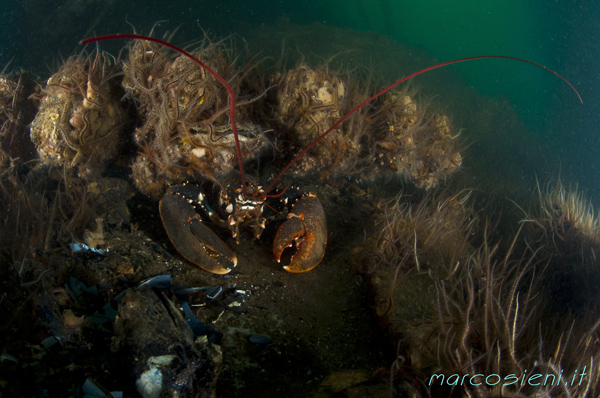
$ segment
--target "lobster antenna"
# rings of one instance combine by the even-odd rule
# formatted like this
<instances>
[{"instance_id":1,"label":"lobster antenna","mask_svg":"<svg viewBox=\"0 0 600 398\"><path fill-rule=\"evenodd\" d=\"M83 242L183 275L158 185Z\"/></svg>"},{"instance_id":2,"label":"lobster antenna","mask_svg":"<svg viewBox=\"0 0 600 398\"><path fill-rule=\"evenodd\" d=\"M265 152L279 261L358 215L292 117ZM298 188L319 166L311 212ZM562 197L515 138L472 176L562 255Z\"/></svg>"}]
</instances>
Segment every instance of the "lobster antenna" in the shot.
<instances>
[{"instance_id":1,"label":"lobster antenna","mask_svg":"<svg viewBox=\"0 0 600 398\"><path fill-rule=\"evenodd\" d=\"M434 65L413 73L397 81L359 104L352 109L341 118L303 150L278 174L268 187L265 192L269 192L273 188L275 184L302 156L315 146L359 109L382 95L398 85L415 77L426 72L449 65L462 62L481 59L508 59L530 64L543 69L553 74L565 82L575 93L582 104L583 102L582 97L572 84L565 78L553 70L535 62L516 57L497 55L487 55L469 57L448 61ZM235 118L235 94L229 84L219 75L208 66L186 51L172 44L160 39L136 34L111 34L107 35L99 36L84 39L80 41L80 44L85 44L93 42L117 39L133 39L144 40L158 43L179 53L191 59L218 80L226 89L230 97L230 116L241 177L243 194L245 195L246 191L246 182L241 151Z\"/></svg>"},{"instance_id":2,"label":"lobster antenna","mask_svg":"<svg viewBox=\"0 0 600 398\"><path fill-rule=\"evenodd\" d=\"M187 57L192 60L218 80L226 89L230 98L230 117L232 129L234 136L235 146L241 177L242 187L242 191L245 196L246 190L246 181L244 172L242 155L238 135L236 122L234 112L235 114L236 99L233 90L229 84L219 75L207 65L188 52L166 41L152 37L135 34L111 34L107 35L99 36L84 39L80 41L80 44L84 44L106 40L123 39L135 39L148 41L158 43L179 53Z\"/></svg>"},{"instance_id":3,"label":"lobster antenna","mask_svg":"<svg viewBox=\"0 0 600 398\"><path fill-rule=\"evenodd\" d=\"M575 93L582 104L582 98L579 93L571 83L558 73L540 64L524 59L515 57L498 55L487 55L485 56L477 56L469 57L448 61L434 65L413 73L397 81L356 106L341 118L326 131L318 137L295 157L277 176L265 191L268 192L273 188L275 184L301 157L321 141L331 132L339 126L354 113L368 103L374 100L398 85L412 78L429 71L453 64L468 61L482 59L506 59L518 61L530 64L543 69L553 74L565 82Z\"/></svg>"}]
</instances>

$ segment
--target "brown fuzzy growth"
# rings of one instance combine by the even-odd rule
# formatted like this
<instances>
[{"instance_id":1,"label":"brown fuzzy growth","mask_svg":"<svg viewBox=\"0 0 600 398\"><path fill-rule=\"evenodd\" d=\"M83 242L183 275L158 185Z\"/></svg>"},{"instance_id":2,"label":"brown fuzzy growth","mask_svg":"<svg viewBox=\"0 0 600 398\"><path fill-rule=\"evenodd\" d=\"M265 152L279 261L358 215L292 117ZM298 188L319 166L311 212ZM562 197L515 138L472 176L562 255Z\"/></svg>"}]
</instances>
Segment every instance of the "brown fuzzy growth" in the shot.
<instances>
[{"instance_id":1,"label":"brown fuzzy growth","mask_svg":"<svg viewBox=\"0 0 600 398\"><path fill-rule=\"evenodd\" d=\"M369 139L369 159L374 167L372 173L383 171L391 171L406 176L418 187L428 189L435 187L458 169L462 162L460 147L456 140L459 134L451 134L451 124L449 116L429 111L421 104L416 101L414 92L392 90L381 97L377 105L377 109L371 116Z\"/></svg>"},{"instance_id":2,"label":"brown fuzzy growth","mask_svg":"<svg viewBox=\"0 0 600 398\"><path fill-rule=\"evenodd\" d=\"M598 217L594 215L594 210L590 202L576 189L566 189L559 180L552 188L549 184L544 192L538 185L538 195L535 201L539 210L526 219L530 224L531 237L537 241L544 240L548 251L564 256L570 253L581 256L587 264L595 264L598 260L597 255L600 255L600 233Z\"/></svg>"},{"instance_id":3,"label":"brown fuzzy growth","mask_svg":"<svg viewBox=\"0 0 600 398\"><path fill-rule=\"evenodd\" d=\"M156 199L160 198L168 186L190 179L197 173L207 178L216 179L230 172L237 163L232 127L228 115L229 96L222 84L191 60L183 56L172 57L165 48L155 43L144 41L133 41L129 48L129 57L123 66L125 77L123 82L128 94L138 102L143 122L136 130L134 139L141 149L132 166L134 182L141 191ZM239 93L244 78L253 65L246 65L247 71L239 70L232 66L231 55L221 43L208 43L191 52L196 57L202 60L230 83L235 92ZM259 127L251 124L240 111L237 121L242 154L245 160L258 154L268 144ZM238 105L242 106L250 102L238 100Z\"/></svg>"},{"instance_id":4,"label":"brown fuzzy growth","mask_svg":"<svg viewBox=\"0 0 600 398\"><path fill-rule=\"evenodd\" d=\"M428 196L420 204L411 206L398 201L387 209L380 223L380 232L374 246L377 260L371 262L368 272L374 289L376 312L398 351L398 356L391 368L392 375L405 377L425 396L515 397L534 396L582 396L586 393L597 393L600 373L594 365L600 358L593 346L599 337L597 317L598 311L597 296L588 294L577 302L586 308L586 316L579 315L567 307L561 308L569 291L557 289L557 282L566 276L557 272L553 257L545 254L545 246L524 245L520 230L505 250L500 244L490 245L486 234L478 250L470 245L470 236L475 232L473 214L466 206L469 194L462 193L449 198ZM434 375L469 377L477 374L506 376L512 374L522 377L526 369L527 376L537 373L549 378L548 385L535 386L517 383L510 385L503 381L496 386L487 386L480 380L456 386L440 383L440 378L429 379ZM585 367L588 371L581 384L549 383L563 372L568 378ZM578 282L589 279L591 275L571 267L569 272L579 273ZM554 201L569 195L555 195ZM585 288L585 284L579 283L578 288Z\"/></svg>"},{"instance_id":5,"label":"brown fuzzy growth","mask_svg":"<svg viewBox=\"0 0 600 398\"><path fill-rule=\"evenodd\" d=\"M596 324L600 311L600 295L597 288L600 283L600 270L598 266L598 256L600 252L600 233L598 229L598 218L595 214L591 203L578 189L566 188L559 180L554 185L548 184L544 191L538 185L538 192L533 201L533 210L523 222L527 230L528 246L537 250L539 256L547 262L547 269L543 280L544 289L548 298L542 309L549 317L555 314L561 314L569 318L576 319L580 326L591 327Z\"/></svg>"},{"instance_id":6,"label":"brown fuzzy growth","mask_svg":"<svg viewBox=\"0 0 600 398\"><path fill-rule=\"evenodd\" d=\"M284 133L277 139L287 143L286 148L293 155L299 152L324 133L349 110L349 98L355 101L364 97L355 87L350 85L348 77L329 69L326 65L314 69L303 64L283 74L276 75L273 80L277 87L277 93L275 117L282 128L276 129ZM361 144L365 132L363 123L357 123L358 119L364 120L364 111L332 132L315 147L303 156L293 167L293 172L302 175L317 175L321 178L326 178L334 174L344 174L355 171L355 167L362 149Z\"/></svg>"},{"instance_id":7,"label":"brown fuzzy growth","mask_svg":"<svg viewBox=\"0 0 600 398\"><path fill-rule=\"evenodd\" d=\"M69 168L78 168L80 175L89 178L97 177L103 170L106 162L115 156L122 141L120 131L124 124L124 114L113 84L116 67L106 53L99 52L94 56L74 56L68 59L55 74L50 77L42 94L40 108L31 126L31 139L35 144L42 160L57 161Z\"/></svg>"},{"instance_id":8,"label":"brown fuzzy growth","mask_svg":"<svg viewBox=\"0 0 600 398\"><path fill-rule=\"evenodd\" d=\"M29 137L27 126L31 121L35 112L33 104L27 100L32 83L26 74L22 74L14 76L2 72L0 75L0 173L10 169L17 162L23 162L29 160L34 157L35 152L35 148Z\"/></svg>"},{"instance_id":9,"label":"brown fuzzy growth","mask_svg":"<svg viewBox=\"0 0 600 398\"><path fill-rule=\"evenodd\" d=\"M454 273L467 261L473 250L468 240L474 227L475 217L467 205L471 192L462 192L451 197L439 195L428 195L419 203L414 205L404 202L402 196L398 197L394 204L388 207L383 218L378 221L380 229L374 249L379 261L371 266L369 273L375 280L377 314L389 322L393 319L403 319L396 311L403 311L403 306L394 299L396 289L402 284L402 275L434 275L443 279Z\"/></svg>"}]
</instances>

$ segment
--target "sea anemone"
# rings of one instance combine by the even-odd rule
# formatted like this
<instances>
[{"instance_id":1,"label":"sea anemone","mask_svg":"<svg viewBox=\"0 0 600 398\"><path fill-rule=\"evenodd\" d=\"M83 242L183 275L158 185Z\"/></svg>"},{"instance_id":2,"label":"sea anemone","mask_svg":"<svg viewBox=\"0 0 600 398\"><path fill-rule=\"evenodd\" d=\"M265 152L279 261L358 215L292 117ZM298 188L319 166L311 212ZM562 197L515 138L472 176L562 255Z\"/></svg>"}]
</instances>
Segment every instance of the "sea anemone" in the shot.
<instances>
[{"instance_id":1,"label":"sea anemone","mask_svg":"<svg viewBox=\"0 0 600 398\"><path fill-rule=\"evenodd\" d=\"M287 150L289 155L294 156L309 145L332 126L349 110L352 103L359 103L368 97L349 79L349 75L331 69L328 64L312 68L303 63L282 74L276 74L272 79L277 88L275 101L275 130L282 132L275 138L287 144L281 148ZM338 127L301 158L292 168L297 175L317 175L324 178L337 174L353 173L362 149L362 142L365 131L364 124L365 110L352 117L347 123Z\"/></svg>"},{"instance_id":2,"label":"sea anemone","mask_svg":"<svg viewBox=\"0 0 600 398\"><path fill-rule=\"evenodd\" d=\"M537 194L533 201L532 210L523 221L528 231L528 247L547 263L547 269L543 276L542 289L546 299L539 310L547 320L558 316L575 321L578 327L572 332L577 336L580 331L595 328L600 317L600 295L598 289L600 282L600 270L596 253L600 253L600 242L599 219L595 214L591 203L579 190L571 188L567 189L559 181L552 185L548 184L545 190L538 187ZM592 333L593 338L597 337L596 333Z\"/></svg>"},{"instance_id":3,"label":"sea anemone","mask_svg":"<svg viewBox=\"0 0 600 398\"><path fill-rule=\"evenodd\" d=\"M368 152L370 161L374 167L372 171L391 171L407 177L418 187L428 189L435 187L458 169L462 165L461 146L456 139L460 133L453 134L449 116L433 111L415 99L415 93L407 89L402 91L393 90L383 95L375 105L376 110L370 117Z\"/></svg>"},{"instance_id":4,"label":"sea anemone","mask_svg":"<svg viewBox=\"0 0 600 398\"><path fill-rule=\"evenodd\" d=\"M132 176L138 188L144 193L156 199L160 198L168 186L185 181L199 175L209 179L218 179L232 170L237 163L237 158L231 123L229 119L229 95L225 87L206 71L187 57L170 55L167 49L155 43L137 40L130 44L128 58L123 67L125 77L123 83L128 95L137 103L142 123L135 131L134 140L141 150L132 165ZM243 109L265 93L243 93L241 88L248 74L255 66L249 62L243 69L235 67L231 51L221 43L208 42L191 52L227 80L236 94L238 110L236 117L242 156L246 159L258 156L268 143L260 127L251 123Z\"/></svg>"},{"instance_id":5,"label":"sea anemone","mask_svg":"<svg viewBox=\"0 0 600 398\"><path fill-rule=\"evenodd\" d=\"M545 316L541 308L545 305L544 274L547 264L526 249L521 257L515 255L519 233L505 253L498 253L498 245L492 246L485 243L463 268L446 280L436 282L438 319L430 324L433 331L424 345L437 346L438 364L429 375L428 383L431 392L447 390L459 390L462 396L493 397L559 396L563 397L582 396L597 390L600 373L593 365L600 359L600 353L591 342L598 339L597 324L589 327L569 317L565 318L561 315ZM475 382L452 384L448 377L445 385L437 375L455 375L459 379L477 377ZM588 369L586 379L576 374ZM529 378L537 374L540 380L528 382ZM490 383L484 382L491 375L497 375ZM581 383L570 383L576 377ZM560 381L562 376L569 381Z\"/></svg>"},{"instance_id":6,"label":"sea anemone","mask_svg":"<svg viewBox=\"0 0 600 398\"><path fill-rule=\"evenodd\" d=\"M593 343L599 339L597 316L573 316L573 312L550 310L549 303L556 303L553 290L547 286L552 264L541 250L523 244L522 230L506 245L490 244L485 230L482 246L473 249L478 220L468 206L470 192L464 191L454 196L429 194L415 205L406 204L406 198L400 198L386 210L374 245L377 256L372 256L368 269L380 324L389 335L396 359L390 367L391 385L398 385L398 379L408 381L422 396L467 396L472 397L581 396L599 389L600 373L593 365L600 360L600 354ZM519 381L533 374L541 374L549 381L547 385L536 386ZM587 374L580 384L557 382L559 376L573 377L585 367ZM511 375L519 379L518 384L504 378L497 385L485 384L484 378L493 374L503 378ZM472 384L456 382L480 374Z\"/></svg>"},{"instance_id":7,"label":"sea anemone","mask_svg":"<svg viewBox=\"0 0 600 398\"><path fill-rule=\"evenodd\" d=\"M370 264L367 271L373 288L376 312L383 327L389 332L396 343L402 341L409 345L418 346L420 341L428 336L426 330L421 327L420 320L426 317L435 317L435 308L427 303L436 301L435 292L432 288L432 280L445 280L462 268L473 250L468 240L475 227L475 218L468 205L470 192L464 191L452 196L445 194L428 194L416 205L407 204L405 197L399 196L393 205L387 207L384 215L378 222L380 231L376 236L374 247L376 261ZM429 354L426 349L413 352L412 363L426 363L432 360L426 358Z\"/></svg>"},{"instance_id":8,"label":"sea anemone","mask_svg":"<svg viewBox=\"0 0 600 398\"><path fill-rule=\"evenodd\" d=\"M40 108L31 125L31 139L34 143L41 158L45 161L55 161L69 168L78 168L80 177L95 178L101 174L107 161L115 157L122 142L121 130L124 125L124 111L121 106L120 97L114 79L118 64L107 53L98 52L93 56L80 55L71 57L49 78L41 96Z\"/></svg>"},{"instance_id":9,"label":"sea anemone","mask_svg":"<svg viewBox=\"0 0 600 398\"><path fill-rule=\"evenodd\" d=\"M19 164L31 159L35 154L35 148L29 137L26 126L30 123L35 114L35 108L32 101L28 101L27 98L33 90L32 85L33 84L28 75L24 73L16 74L6 74L3 70L0 74L0 174L17 164Z\"/></svg>"},{"instance_id":10,"label":"sea anemone","mask_svg":"<svg viewBox=\"0 0 600 398\"><path fill-rule=\"evenodd\" d=\"M544 192L538 184L538 196L536 200L538 209L524 221L530 223L531 237L536 241L544 241L547 250L564 258L568 256L575 256L577 261L583 261L588 264L595 264L597 260L596 253L600 254L600 238L599 219L595 215L591 202L580 192L576 189L567 189L558 180L553 187L549 184Z\"/></svg>"}]
</instances>

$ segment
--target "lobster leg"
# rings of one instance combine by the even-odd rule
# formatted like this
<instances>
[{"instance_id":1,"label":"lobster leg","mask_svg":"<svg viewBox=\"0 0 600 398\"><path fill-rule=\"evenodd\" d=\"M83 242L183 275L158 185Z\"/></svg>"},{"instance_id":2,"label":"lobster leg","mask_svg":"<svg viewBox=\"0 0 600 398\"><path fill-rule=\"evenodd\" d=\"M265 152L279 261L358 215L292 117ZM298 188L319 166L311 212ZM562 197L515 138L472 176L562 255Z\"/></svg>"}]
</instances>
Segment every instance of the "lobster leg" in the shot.
<instances>
[{"instance_id":1,"label":"lobster leg","mask_svg":"<svg viewBox=\"0 0 600 398\"><path fill-rule=\"evenodd\" d=\"M238 263L234 252L208 227L202 221L195 209L185 197L175 194L174 190L170 189L161 200L159 206L160 213L163 224L171 241L177 250L183 257L207 271L217 274L226 274Z\"/></svg>"},{"instance_id":2,"label":"lobster leg","mask_svg":"<svg viewBox=\"0 0 600 398\"><path fill-rule=\"evenodd\" d=\"M327 236L326 216L322 206L314 194L310 193L301 197L293 204L292 208L287 217L288 218L279 228L275 237L273 250L274 258L279 262L282 254L285 249L292 246L295 241L297 248L296 252L292 257L291 263L283 267L286 271L294 273L306 272L317 266L321 261L324 255L326 246Z\"/></svg>"}]
</instances>

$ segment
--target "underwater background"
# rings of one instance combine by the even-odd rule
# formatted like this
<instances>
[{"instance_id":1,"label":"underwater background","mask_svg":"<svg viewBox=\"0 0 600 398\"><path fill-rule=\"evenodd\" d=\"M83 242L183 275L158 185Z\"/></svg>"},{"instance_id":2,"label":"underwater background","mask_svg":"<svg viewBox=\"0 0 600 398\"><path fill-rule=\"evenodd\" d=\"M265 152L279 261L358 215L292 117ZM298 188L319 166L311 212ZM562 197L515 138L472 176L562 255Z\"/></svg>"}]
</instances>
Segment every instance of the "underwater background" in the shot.
<instances>
[{"instance_id":1,"label":"underwater background","mask_svg":"<svg viewBox=\"0 0 600 398\"><path fill-rule=\"evenodd\" d=\"M600 358L600 274L596 252L600 254L600 170L599 107L600 3L593 1L462 1L458 6L436 1L210 1L25 0L2 7L0 61L7 73L29 79L19 92L35 93L18 100L32 108L5 114L27 145L35 159L24 162L13 155L0 176L0 266L0 279L6 288L0 312L10 322L0 330L3 341L0 386L11 392L12 375L38 374L25 396L80 396L92 379L109 389L143 393L128 372L131 363L158 360L141 342L155 341L155 326L182 316L180 311L151 315L127 308L168 308L189 303L185 321L207 322L191 339L188 324L181 322L165 344L186 341L183 378L226 396L334 397L357 386L378 388L378 396L436 396L436 389L423 388L425 377L439 370L508 373L529 365L539 371L570 374ZM123 39L82 45L80 40L91 36L131 32L165 39L187 50L201 44L209 49L198 58L208 57L240 93L245 157L250 173L268 182L305 143L289 137L295 130L322 131L353 105L402 77L439 63L465 57L496 55L523 58L548 67L568 80L581 95L583 104L569 86L551 73L525 63L499 59L475 60L427 72L361 110L345 123L339 142L335 132L293 167L280 185L300 183L318 198L310 197L319 243L305 274L285 273L272 257L275 228L292 211L274 200L273 228L260 239L244 230L240 241L210 215L218 239L233 249L240 262L233 272L186 259L188 204L166 187L188 179L187 171L215 181L219 165L235 169L233 150L224 149L231 138L227 108L229 96L211 77L194 104L209 109L191 126L162 128L197 93L178 92L177 106L147 94L180 84L193 86L195 74L207 74L191 63L177 66L174 52ZM203 167L174 162L169 172L146 173L150 164L179 151L192 153ZM83 76L88 92L109 103L103 114L92 100L66 96L59 91ZM600 392L600 369L593 367L584 395ZM384 157L395 150L393 161L420 154L414 143L427 155L404 168ZM68 147L58 158L47 157L55 135ZM105 91L94 88L85 68L101 73ZM98 123L105 138L90 141L82 134ZM581 390L558 387L547 395L568 396ZM113 55L98 58L68 57L94 53L96 48ZM359 137L365 151L358 152L344 137ZM306 81L321 88L311 95L301 91ZM144 76L145 57L158 67ZM198 142L204 138L216 148L206 152ZM537 389L517 389L514 393L537 394ZM119 155L102 153L105 148L119 148ZM472 389L476 396L489 396L488 390ZM81 241L96 243L80 253ZM120 54L119 67L105 69ZM189 287L184 300L174 292ZM145 82L161 87L143 91ZM337 392L328 383L341 379ZM70 125L81 134L69 137ZM43 345L50 337L55 347Z\"/></svg>"},{"instance_id":2,"label":"underwater background","mask_svg":"<svg viewBox=\"0 0 600 398\"><path fill-rule=\"evenodd\" d=\"M28 0L4 6L0 19L0 30L3 39L0 64L11 62L12 68L23 68L47 78L60 56L65 58L82 50L78 40L91 35L133 31L146 34L160 20L164 32L178 29L173 41L182 45L199 37L200 27L216 38L234 34L247 38L258 28L277 24L308 25L315 23L361 31L375 31L403 44L427 52L432 60L443 61L477 55L505 55L529 59L556 71L572 83L581 94L584 104L579 103L568 87L550 74L531 66L510 61L492 60L479 61L452 66L464 79L467 86L493 98L509 101L529 132L537 135L545 158L533 160L543 170L546 165L556 172L555 164L560 164L560 174L567 183L578 184L592 199L599 196L598 175L599 140L596 130L599 124L598 99L600 41L593 39L600 35L600 3L593 1L554 2L541 1L464 1L458 5L429 0L416 2L386 1L233 1L122 1L107 0L90 1L70 0L55 2ZM123 43L102 43L101 48L117 53ZM521 170L528 178L540 170L529 170L524 166ZM439 85L428 91L429 95L443 92ZM254 51L264 50L259 43L251 43ZM385 76L391 82L403 75ZM529 145L527 140L510 146ZM460 98L445 100L459 102Z\"/></svg>"}]
</instances>

